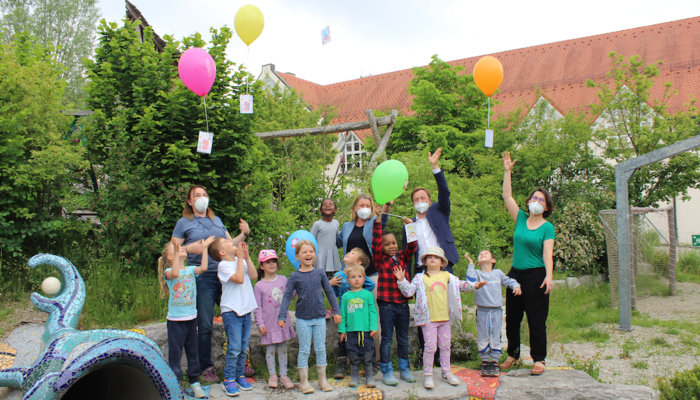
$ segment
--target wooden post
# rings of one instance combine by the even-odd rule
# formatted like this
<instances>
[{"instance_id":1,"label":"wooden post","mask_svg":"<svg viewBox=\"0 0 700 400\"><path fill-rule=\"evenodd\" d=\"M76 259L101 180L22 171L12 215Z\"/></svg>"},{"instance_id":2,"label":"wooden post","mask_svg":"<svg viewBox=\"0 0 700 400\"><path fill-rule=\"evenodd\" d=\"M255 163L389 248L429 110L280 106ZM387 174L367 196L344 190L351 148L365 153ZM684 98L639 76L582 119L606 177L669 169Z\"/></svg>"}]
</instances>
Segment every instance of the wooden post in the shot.
<instances>
[{"instance_id":1,"label":"wooden post","mask_svg":"<svg viewBox=\"0 0 700 400\"><path fill-rule=\"evenodd\" d=\"M381 140L381 138L372 109L368 109L367 108L366 113L370 127L370 128L373 134L375 142L378 147Z\"/></svg>"},{"instance_id":2,"label":"wooden post","mask_svg":"<svg viewBox=\"0 0 700 400\"><path fill-rule=\"evenodd\" d=\"M280 138L287 137L292 137L310 135L320 135L325 134L368 129L372 129L369 121L361 121L334 125L309 128L283 130L271 132L261 132L254 134L262 139ZM394 110L390 116L386 116L375 119L376 126L380 126L393 125L399 112Z\"/></svg>"},{"instance_id":3,"label":"wooden post","mask_svg":"<svg viewBox=\"0 0 700 400\"><path fill-rule=\"evenodd\" d=\"M393 110L390 116L392 122L388 125L384 136L378 144L376 152L373 155L370 161L370 165L373 165L376 159L380 154L384 152L385 149L388 144L388 141L393 130L395 120L396 120L398 113L396 110Z\"/></svg>"}]
</instances>

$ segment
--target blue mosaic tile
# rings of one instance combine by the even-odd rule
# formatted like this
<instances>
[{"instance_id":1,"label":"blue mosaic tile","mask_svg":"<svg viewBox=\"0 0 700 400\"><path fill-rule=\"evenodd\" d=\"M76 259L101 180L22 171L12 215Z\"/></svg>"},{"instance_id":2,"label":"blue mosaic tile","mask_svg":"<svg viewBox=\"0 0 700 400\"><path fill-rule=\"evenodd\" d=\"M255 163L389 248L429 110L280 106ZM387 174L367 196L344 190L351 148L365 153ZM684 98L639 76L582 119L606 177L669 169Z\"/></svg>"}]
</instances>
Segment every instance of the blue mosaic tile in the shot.
<instances>
[{"instance_id":1,"label":"blue mosaic tile","mask_svg":"<svg viewBox=\"0 0 700 400\"><path fill-rule=\"evenodd\" d=\"M0 370L0 385L25 390L25 400L58 400L78 380L96 369L112 364L130 365L141 370L154 385L163 399L193 399L191 395L180 388L179 383L164 357L160 349L152 340L137 332L114 330L77 331L77 325L84 303L86 294L84 281L72 263L64 258L48 254L39 254L29 259L29 266L33 268L42 265L49 265L54 267L60 272L63 284L56 296L52 298L47 298L37 293L31 294L31 300L36 308L49 314L42 339L46 344L44 351L32 366L7 368ZM76 347L91 342L78 354L73 354Z\"/></svg>"}]
</instances>

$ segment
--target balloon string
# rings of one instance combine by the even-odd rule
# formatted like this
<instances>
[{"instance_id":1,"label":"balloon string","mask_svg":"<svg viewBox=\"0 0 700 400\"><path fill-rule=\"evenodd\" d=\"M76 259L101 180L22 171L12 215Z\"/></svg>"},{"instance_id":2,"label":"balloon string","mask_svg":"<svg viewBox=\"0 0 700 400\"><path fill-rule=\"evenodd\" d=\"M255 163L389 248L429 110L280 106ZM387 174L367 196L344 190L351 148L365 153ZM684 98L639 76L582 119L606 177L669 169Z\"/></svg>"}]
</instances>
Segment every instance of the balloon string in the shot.
<instances>
[{"instance_id":1,"label":"balloon string","mask_svg":"<svg viewBox=\"0 0 700 400\"><path fill-rule=\"evenodd\" d=\"M487 129L490 129L490 97L488 97L488 108L487 125Z\"/></svg>"},{"instance_id":2,"label":"balloon string","mask_svg":"<svg viewBox=\"0 0 700 400\"><path fill-rule=\"evenodd\" d=\"M248 60L247 62L246 69L250 64L250 60L249 62L250 57L249 44L247 47L247 56ZM246 71L246 96L248 93L248 86L249 76L248 71Z\"/></svg>"},{"instance_id":3,"label":"balloon string","mask_svg":"<svg viewBox=\"0 0 700 400\"><path fill-rule=\"evenodd\" d=\"M208 123L207 107L206 104L206 96L204 96L203 99L204 99L204 103L205 115L206 126L207 132L209 132Z\"/></svg>"}]
</instances>

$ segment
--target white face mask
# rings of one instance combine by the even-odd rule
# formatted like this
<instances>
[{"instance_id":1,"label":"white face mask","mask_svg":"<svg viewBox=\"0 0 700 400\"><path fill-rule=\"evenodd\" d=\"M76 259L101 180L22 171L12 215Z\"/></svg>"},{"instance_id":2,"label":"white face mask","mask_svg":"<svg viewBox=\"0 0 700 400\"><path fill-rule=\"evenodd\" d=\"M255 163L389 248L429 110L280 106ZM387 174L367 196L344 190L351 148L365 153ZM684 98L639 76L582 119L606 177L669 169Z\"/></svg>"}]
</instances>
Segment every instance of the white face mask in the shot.
<instances>
[{"instance_id":1,"label":"white face mask","mask_svg":"<svg viewBox=\"0 0 700 400\"><path fill-rule=\"evenodd\" d=\"M532 215L539 215L543 213L544 211L544 206L538 202L531 202L528 206L529 210Z\"/></svg>"},{"instance_id":2,"label":"white face mask","mask_svg":"<svg viewBox=\"0 0 700 400\"><path fill-rule=\"evenodd\" d=\"M430 206L427 202L420 202L416 204L415 203L414 207L419 214L426 213Z\"/></svg>"},{"instance_id":3,"label":"white face mask","mask_svg":"<svg viewBox=\"0 0 700 400\"><path fill-rule=\"evenodd\" d=\"M361 208L357 210L357 216L362 219L365 220L366 220L371 217L370 216L372 212L370 208Z\"/></svg>"},{"instance_id":4,"label":"white face mask","mask_svg":"<svg viewBox=\"0 0 700 400\"><path fill-rule=\"evenodd\" d=\"M210 200L206 197L200 197L194 204L195 209L200 213L206 211L208 207L209 201Z\"/></svg>"}]
</instances>

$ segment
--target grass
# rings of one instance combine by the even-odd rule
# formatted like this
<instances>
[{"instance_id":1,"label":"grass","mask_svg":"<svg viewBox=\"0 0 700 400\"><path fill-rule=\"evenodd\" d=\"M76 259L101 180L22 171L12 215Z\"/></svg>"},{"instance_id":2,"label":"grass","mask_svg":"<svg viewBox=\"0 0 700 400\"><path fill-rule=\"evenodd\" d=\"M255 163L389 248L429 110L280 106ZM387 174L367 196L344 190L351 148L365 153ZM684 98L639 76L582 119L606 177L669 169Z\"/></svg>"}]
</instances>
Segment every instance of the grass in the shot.
<instances>
[{"instance_id":1,"label":"grass","mask_svg":"<svg viewBox=\"0 0 700 400\"><path fill-rule=\"evenodd\" d=\"M560 343L568 343L574 341L584 342L586 341L599 343L609 340L610 334L593 327L599 323L613 324L618 322L618 312L610 307L610 291L608 283L595 286L581 287L576 289L560 288L555 289L550 296L549 314L547 322L548 328L548 341Z\"/></svg>"},{"instance_id":2,"label":"grass","mask_svg":"<svg viewBox=\"0 0 700 400\"><path fill-rule=\"evenodd\" d=\"M645 361L637 361L635 362L634 362L630 365L634 368L641 369L648 369L648 363Z\"/></svg>"}]
</instances>

